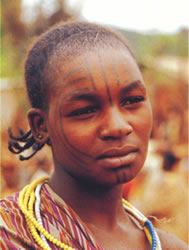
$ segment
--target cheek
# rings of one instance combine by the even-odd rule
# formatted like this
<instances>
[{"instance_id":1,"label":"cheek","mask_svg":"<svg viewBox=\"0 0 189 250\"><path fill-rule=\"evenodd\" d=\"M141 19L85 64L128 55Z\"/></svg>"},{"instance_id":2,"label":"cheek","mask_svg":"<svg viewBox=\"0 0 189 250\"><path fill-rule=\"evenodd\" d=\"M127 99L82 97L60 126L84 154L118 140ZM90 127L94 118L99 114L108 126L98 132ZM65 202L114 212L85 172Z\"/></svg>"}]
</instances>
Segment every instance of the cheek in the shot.
<instances>
[{"instance_id":1,"label":"cheek","mask_svg":"<svg viewBox=\"0 0 189 250\"><path fill-rule=\"evenodd\" d=\"M150 134L152 129L152 112L151 107L149 103L146 103L146 104L139 112L136 117L137 117L135 121L135 132L137 132L140 137L144 140L144 142L149 139Z\"/></svg>"},{"instance_id":2,"label":"cheek","mask_svg":"<svg viewBox=\"0 0 189 250\"><path fill-rule=\"evenodd\" d=\"M82 122L74 123L73 125L69 122L63 122L63 126L62 128L64 135L64 136L68 142L76 148L81 150L81 151L85 150L88 152L90 148L89 147L94 143L96 136L94 125L89 122L83 121Z\"/></svg>"}]
</instances>

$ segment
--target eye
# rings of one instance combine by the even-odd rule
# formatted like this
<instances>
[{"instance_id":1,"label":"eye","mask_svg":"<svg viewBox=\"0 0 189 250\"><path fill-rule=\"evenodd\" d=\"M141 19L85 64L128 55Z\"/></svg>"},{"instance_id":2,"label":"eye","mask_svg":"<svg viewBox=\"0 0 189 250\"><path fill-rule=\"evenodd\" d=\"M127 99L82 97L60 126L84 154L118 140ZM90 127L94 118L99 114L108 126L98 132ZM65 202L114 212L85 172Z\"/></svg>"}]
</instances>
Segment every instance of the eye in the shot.
<instances>
[{"instance_id":1,"label":"eye","mask_svg":"<svg viewBox=\"0 0 189 250\"><path fill-rule=\"evenodd\" d=\"M138 103L144 101L144 97L142 96L130 96L122 100L121 105L124 106L133 105Z\"/></svg>"},{"instance_id":2,"label":"eye","mask_svg":"<svg viewBox=\"0 0 189 250\"><path fill-rule=\"evenodd\" d=\"M87 117L91 114L95 113L97 111L97 107L93 106L88 106L83 108L82 108L71 111L67 116L68 117Z\"/></svg>"}]
</instances>

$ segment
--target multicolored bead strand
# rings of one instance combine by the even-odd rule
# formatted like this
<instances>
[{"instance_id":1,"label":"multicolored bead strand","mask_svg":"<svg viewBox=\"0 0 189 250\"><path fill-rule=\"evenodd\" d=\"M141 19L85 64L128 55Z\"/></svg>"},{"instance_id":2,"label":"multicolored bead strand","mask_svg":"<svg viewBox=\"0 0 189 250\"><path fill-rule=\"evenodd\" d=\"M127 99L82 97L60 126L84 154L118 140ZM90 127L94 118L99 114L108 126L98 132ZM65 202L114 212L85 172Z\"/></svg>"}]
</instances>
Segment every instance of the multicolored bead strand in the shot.
<instances>
[{"instance_id":1,"label":"multicolored bead strand","mask_svg":"<svg viewBox=\"0 0 189 250\"><path fill-rule=\"evenodd\" d=\"M47 241L48 240L59 247L66 250L74 250L73 248L63 243L51 235L44 229L40 213L40 189L42 185L45 181L49 179L49 177L43 177L37 180L26 186L20 193L19 197L18 204L26 219L27 224L32 235L37 244L44 250L49 250L51 249ZM127 212L136 219L143 228L147 238L151 245L152 246L151 250L161 250L161 246L159 238L150 221L139 211L126 200L122 199L123 205ZM34 203L35 205L35 217L34 214Z\"/></svg>"}]
</instances>

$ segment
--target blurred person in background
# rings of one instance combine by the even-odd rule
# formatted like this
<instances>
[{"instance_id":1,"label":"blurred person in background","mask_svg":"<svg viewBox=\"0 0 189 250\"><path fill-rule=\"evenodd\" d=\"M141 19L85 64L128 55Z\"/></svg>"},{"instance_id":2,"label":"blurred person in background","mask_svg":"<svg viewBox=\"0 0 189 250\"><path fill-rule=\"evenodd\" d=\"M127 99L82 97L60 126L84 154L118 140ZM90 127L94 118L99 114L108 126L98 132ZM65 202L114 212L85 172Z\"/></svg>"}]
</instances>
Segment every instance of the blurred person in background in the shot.
<instances>
[{"instance_id":1,"label":"blurred person in background","mask_svg":"<svg viewBox=\"0 0 189 250\"><path fill-rule=\"evenodd\" d=\"M2 161L1 168L1 186L2 190L1 194L1 198L4 197L8 196L17 191L20 187L19 170L19 166L18 162L20 162L14 157L12 157L5 155L1 157L1 163Z\"/></svg>"},{"instance_id":2,"label":"blurred person in background","mask_svg":"<svg viewBox=\"0 0 189 250\"><path fill-rule=\"evenodd\" d=\"M187 154L180 150L180 153L174 151L169 143L165 141L166 142L160 141L155 150L154 154L151 152L150 160L146 162L146 165L149 164L149 167L144 169L147 175L145 178L142 178L142 183L136 180L137 184L135 189L131 190L129 196L129 201L143 211L145 215L151 219L156 227L161 229L172 233L176 235L186 242L188 242L188 172L188 161ZM159 163L156 167L152 165L152 161L150 161L153 157L155 162ZM146 192L145 190L150 190L150 192Z\"/></svg>"}]
</instances>

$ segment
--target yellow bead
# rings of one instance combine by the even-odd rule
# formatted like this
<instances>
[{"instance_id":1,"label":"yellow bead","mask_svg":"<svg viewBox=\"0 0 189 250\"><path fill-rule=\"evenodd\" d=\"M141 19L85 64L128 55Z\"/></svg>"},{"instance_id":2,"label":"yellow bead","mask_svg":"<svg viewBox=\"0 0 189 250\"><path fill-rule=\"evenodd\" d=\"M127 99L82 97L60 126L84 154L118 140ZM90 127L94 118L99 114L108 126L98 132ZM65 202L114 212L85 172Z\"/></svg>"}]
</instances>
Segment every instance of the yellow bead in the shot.
<instances>
[{"instance_id":1,"label":"yellow bead","mask_svg":"<svg viewBox=\"0 0 189 250\"><path fill-rule=\"evenodd\" d=\"M38 184L43 182L50 177L43 177L26 186L20 193L19 197L18 204L25 217L28 226L34 239L39 246L43 249L50 250L50 248L46 246L38 234L36 230L37 229L48 239L59 247L60 247L66 250L72 250L74 249L62 243L51 235L42 227L40 225L36 220L34 216L34 212L35 194L34 190Z\"/></svg>"},{"instance_id":2,"label":"yellow bead","mask_svg":"<svg viewBox=\"0 0 189 250\"><path fill-rule=\"evenodd\" d=\"M49 242L50 240L52 242L54 239L53 235L52 237L51 235L49 238Z\"/></svg>"},{"instance_id":3,"label":"yellow bead","mask_svg":"<svg viewBox=\"0 0 189 250\"><path fill-rule=\"evenodd\" d=\"M59 241L55 244L60 247L61 246L61 242Z\"/></svg>"},{"instance_id":4,"label":"yellow bead","mask_svg":"<svg viewBox=\"0 0 189 250\"><path fill-rule=\"evenodd\" d=\"M59 241L58 240L54 238L52 241L53 244L55 244Z\"/></svg>"},{"instance_id":5,"label":"yellow bead","mask_svg":"<svg viewBox=\"0 0 189 250\"><path fill-rule=\"evenodd\" d=\"M43 234L44 234L46 230L44 228L40 228L40 232ZM48 232L47 233L48 235Z\"/></svg>"},{"instance_id":6,"label":"yellow bead","mask_svg":"<svg viewBox=\"0 0 189 250\"><path fill-rule=\"evenodd\" d=\"M38 238L37 236L36 239L35 239L38 244L39 244L40 240L39 236Z\"/></svg>"},{"instance_id":7,"label":"yellow bead","mask_svg":"<svg viewBox=\"0 0 189 250\"><path fill-rule=\"evenodd\" d=\"M48 234L48 233L46 230L43 234L46 238Z\"/></svg>"},{"instance_id":8,"label":"yellow bead","mask_svg":"<svg viewBox=\"0 0 189 250\"><path fill-rule=\"evenodd\" d=\"M36 231L33 235L34 238L37 238L38 236L37 232Z\"/></svg>"},{"instance_id":9,"label":"yellow bead","mask_svg":"<svg viewBox=\"0 0 189 250\"><path fill-rule=\"evenodd\" d=\"M35 228L32 227L31 229L31 233L32 233L36 232Z\"/></svg>"},{"instance_id":10,"label":"yellow bead","mask_svg":"<svg viewBox=\"0 0 189 250\"><path fill-rule=\"evenodd\" d=\"M44 249L46 246L44 242L42 242L41 245L42 248Z\"/></svg>"}]
</instances>

